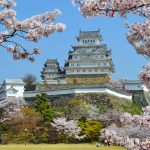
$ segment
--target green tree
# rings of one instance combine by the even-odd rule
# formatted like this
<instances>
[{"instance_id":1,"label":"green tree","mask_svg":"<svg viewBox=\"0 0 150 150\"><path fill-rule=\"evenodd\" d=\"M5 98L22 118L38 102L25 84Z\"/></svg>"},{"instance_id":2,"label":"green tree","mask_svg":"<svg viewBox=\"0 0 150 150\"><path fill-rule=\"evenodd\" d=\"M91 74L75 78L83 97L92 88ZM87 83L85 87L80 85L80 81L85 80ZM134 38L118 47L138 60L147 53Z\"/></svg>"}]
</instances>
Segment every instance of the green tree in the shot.
<instances>
[{"instance_id":1,"label":"green tree","mask_svg":"<svg viewBox=\"0 0 150 150\"><path fill-rule=\"evenodd\" d=\"M33 106L36 111L40 113L43 119L43 121L48 122L52 121L53 120L54 112L55 112L53 108L52 109L51 104L48 98L47 94L43 93L41 95L37 95L35 100L33 102Z\"/></svg>"},{"instance_id":2,"label":"green tree","mask_svg":"<svg viewBox=\"0 0 150 150\"><path fill-rule=\"evenodd\" d=\"M85 101L84 101L80 99L72 99L70 100L69 100L67 104L63 109L64 109L63 111L66 118L71 119L78 119L82 117L86 117L86 116L88 112L88 107Z\"/></svg>"},{"instance_id":3,"label":"green tree","mask_svg":"<svg viewBox=\"0 0 150 150\"><path fill-rule=\"evenodd\" d=\"M79 125L82 129L81 133L82 135L86 135L86 141L97 141L99 139L100 133L100 131L103 127L104 129L104 123L100 121L92 120L89 120L85 121L81 122L83 121L79 121Z\"/></svg>"},{"instance_id":4,"label":"green tree","mask_svg":"<svg viewBox=\"0 0 150 150\"><path fill-rule=\"evenodd\" d=\"M129 113L133 115L141 115L143 113L142 108L142 107L139 103L139 102L133 99L131 104L129 105L121 105L121 107L123 110L124 111Z\"/></svg>"}]
</instances>

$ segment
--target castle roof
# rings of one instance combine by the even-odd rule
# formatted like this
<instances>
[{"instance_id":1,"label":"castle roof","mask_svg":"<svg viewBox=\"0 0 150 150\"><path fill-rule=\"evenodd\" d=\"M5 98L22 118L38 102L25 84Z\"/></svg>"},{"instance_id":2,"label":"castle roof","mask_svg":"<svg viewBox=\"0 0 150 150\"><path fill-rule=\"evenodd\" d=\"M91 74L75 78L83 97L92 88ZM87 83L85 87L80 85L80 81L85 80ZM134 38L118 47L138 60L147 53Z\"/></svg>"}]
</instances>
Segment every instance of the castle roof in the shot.
<instances>
[{"instance_id":1,"label":"castle roof","mask_svg":"<svg viewBox=\"0 0 150 150\"><path fill-rule=\"evenodd\" d=\"M10 79L6 78L4 81L4 84L16 84L25 85L25 84L22 79Z\"/></svg>"},{"instance_id":2,"label":"castle roof","mask_svg":"<svg viewBox=\"0 0 150 150\"><path fill-rule=\"evenodd\" d=\"M49 59L48 58L47 63L57 63L58 62L57 59Z\"/></svg>"},{"instance_id":3,"label":"castle roof","mask_svg":"<svg viewBox=\"0 0 150 150\"><path fill-rule=\"evenodd\" d=\"M128 80L124 79L126 80L122 81L122 83L127 84L142 84L144 83L140 80Z\"/></svg>"},{"instance_id":4,"label":"castle roof","mask_svg":"<svg viewBox=\"0 0 150 150\"><path fill-rule=\"evenodd\" d=\"M79 36L77 36L77 40L81 39L84 38L82 39L87 38L102 38L102 36L100 34L100 30L96 30L98 31L80 31Z\"/></svg>"}]
</instances>

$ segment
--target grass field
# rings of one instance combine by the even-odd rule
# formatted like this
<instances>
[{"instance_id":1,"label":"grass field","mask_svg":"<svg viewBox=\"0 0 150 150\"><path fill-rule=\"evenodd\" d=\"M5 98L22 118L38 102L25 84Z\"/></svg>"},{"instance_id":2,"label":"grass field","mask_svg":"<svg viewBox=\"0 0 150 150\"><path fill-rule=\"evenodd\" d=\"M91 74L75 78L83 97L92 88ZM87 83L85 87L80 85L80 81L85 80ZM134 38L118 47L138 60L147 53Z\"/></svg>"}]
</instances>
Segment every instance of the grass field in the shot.
<instances>
[{"instance_id":1,"label":"grass field","mask_svg":"<svg viewBox=\"0 0 150 150\"><path fill-rule=\"evenodd\" d=\"M42 144L44 145L40 144L38 145L25 145L27 146L23 145L0 145L0 150L124 150L123 148L114 146L106 146L96 147L95 144L52 144L48 145Z\"/></svg>"}]
</instances>

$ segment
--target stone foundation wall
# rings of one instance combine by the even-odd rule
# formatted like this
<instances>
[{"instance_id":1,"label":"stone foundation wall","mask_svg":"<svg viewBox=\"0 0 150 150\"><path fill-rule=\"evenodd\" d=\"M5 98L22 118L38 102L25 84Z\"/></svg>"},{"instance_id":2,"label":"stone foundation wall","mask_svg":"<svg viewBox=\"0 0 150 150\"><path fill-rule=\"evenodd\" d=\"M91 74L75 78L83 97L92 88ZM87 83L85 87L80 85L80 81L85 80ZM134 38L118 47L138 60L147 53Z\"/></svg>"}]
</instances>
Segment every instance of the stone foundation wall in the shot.
<instances>
[{"instance_id":1,"label":"stone foundation wall","mask_svg":"<svg viewBox=\"0 0 150 150\"><path fill-rule=\"evenodd\" d=\"M68 76L64 79L67 81L67 84L49 84L45 82L46 83L41 84L37 84L36 87L36 91L45 91L59 89L67 88L71 88L75 86L95 86L95 85L97 86L104 85L110 81L110 77L107 75L100 75L102 76L98 75L79 75L77 76Z\"/></svg>"},{"instance_id":2,"label":"stone foundation wall","mask_svg":"<svg viewBox=\"0 0 150 150\"><path fill-rule=\"evenodd\" d=\"M105 84L109 82L110 81L110 77L107 75L101 75L103 76L97 75L82 75L78 76L73 76L75 77L71 76L67 76L66 78L67 84L72 85L82 85L80 84L88 85L101 84Z\"/></svg>"},{"instance_id":3,"label":"stone foundation wall","mask_svg":"<svg viewBox=\"0 0 150 150\"><path fill-rule=\"evenodd\" d=\"M91 93L87 94L75 94L65 95L53 96L49 96L49 98L53 106L57 107L61 106L65 106L67 104L68 100L73 99L78 99L86 101L87 104L94 104L98 106L105 106L112 109L113 108L115 103L120 103L120 105L126 103L132 103L127 100L122 98L117 98L119 97L114 96L104 93Z\"/></svg>"},{"instance_id":4,"label":"stone foundation wall","mask_svg":"<svg viewBox=\"0 0 150 150\"><path fill-rule=\"evenodd\" d=\"M132 95L133 99L139 103L140 105L144 107L148 105L148 103L145 97L144 91L140 90L142 91L130 91L130 92Z\"/></svg>"}]
</instances>

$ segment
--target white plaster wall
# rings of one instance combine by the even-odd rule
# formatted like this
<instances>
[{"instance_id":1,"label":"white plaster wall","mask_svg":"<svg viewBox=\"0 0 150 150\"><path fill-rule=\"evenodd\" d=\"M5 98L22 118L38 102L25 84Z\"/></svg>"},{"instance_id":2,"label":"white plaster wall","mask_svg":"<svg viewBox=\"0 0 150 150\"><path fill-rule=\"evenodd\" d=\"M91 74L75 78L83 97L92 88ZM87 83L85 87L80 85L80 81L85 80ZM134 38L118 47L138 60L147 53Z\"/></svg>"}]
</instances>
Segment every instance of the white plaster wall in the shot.
<instances>
[{"instance_id":1,"label":"white plaster wall","mask_svg":"<svg viewBox=\"0 0 150 150\"><path fill-rule=\"evenodd\" d=\"M46 82L50 84L67 84L66 80L47 80ZM43 80L43 82L44 82L44 81Z\"/></svg>"},{"instance_id":2,"label":"white plaster wall","mask_svg":"<svg viewBox=\"0 0 150 150\"><path fill-rule=\"evenodd\" d=\"M0 94L0 100L4 100L6 97L6 93L4 92Z\"/></svg>"},{"instance_id":3,"label":"white plaster wall","mask_svg":"<svg viewBox=\"0 0 150 150\"><path fill-rule=\"evenodd\" d=\"M105 93L106 92L106 88L88 88L90 89L86 88L77 88L79 89L75 89L75 93Z\"/></svg>"},{"instance_id":4,"label":"white plaster wall","mask_svg":"<svg viewBox=\"0 0 150 150\"><path fill-rule=\"evenodd\" d=\"M131 100L132 100L132 96L125 95L118 92L117 92L107 89L107 93L112 94L110 95L114 95L121 98L125 98Z\"/></svg>"},{"instance_id":5,"label":"white plaster wall","mask_svg":"<svg viewBox=\"0 0 150 150\"><path fill-rule=\"evenodd\" d=\"M143 90L143 84L138 83L140 84L127 84L126 82L125 87L125 89L130 90Z\"/></svg>"},{"instance_id":6,"label":"white plaster wall","mask_svg":"<svg viewBox=\"0 0 150 150\"><path fill-rule=\"evenodd\" d=\"M147 100L148 105L150 105L150 90L144 85L143 87L145 99Z\"/></svg>"},{"instance_id":7,"label":"white plaster wall","mask_svg":"<svg viewBox=\"0 0 150 150\"><path fill-rule=\"evenodd\" d=\"M23 97L24 89L24 85L8 85L7 83L6 88L6 90L12 87L17 90L17 93L7 93L7 96L12 96L19 97Z\"/></svg>"},{"instance_id":8,"label":"white plaster wall","mask_svg":"<svg viewBox=\"0 0 150 150\"><path fill-rule=\"evenodd\" d=\"M121 94L121 93L113 91L109 89L105 88L73 88L71 89L56 90L52 91L46 92L43 93L47 93L49 95L59 95L72 94L79 93L77 94L84 93L109 93L109 94L117 96L123 98L130 100L132 100L132 96L130 95ZM41 93L33 92L25 92L24 95L24 97L34 97L38 94L39 94Z\"/></svg>"}]
</instances>

